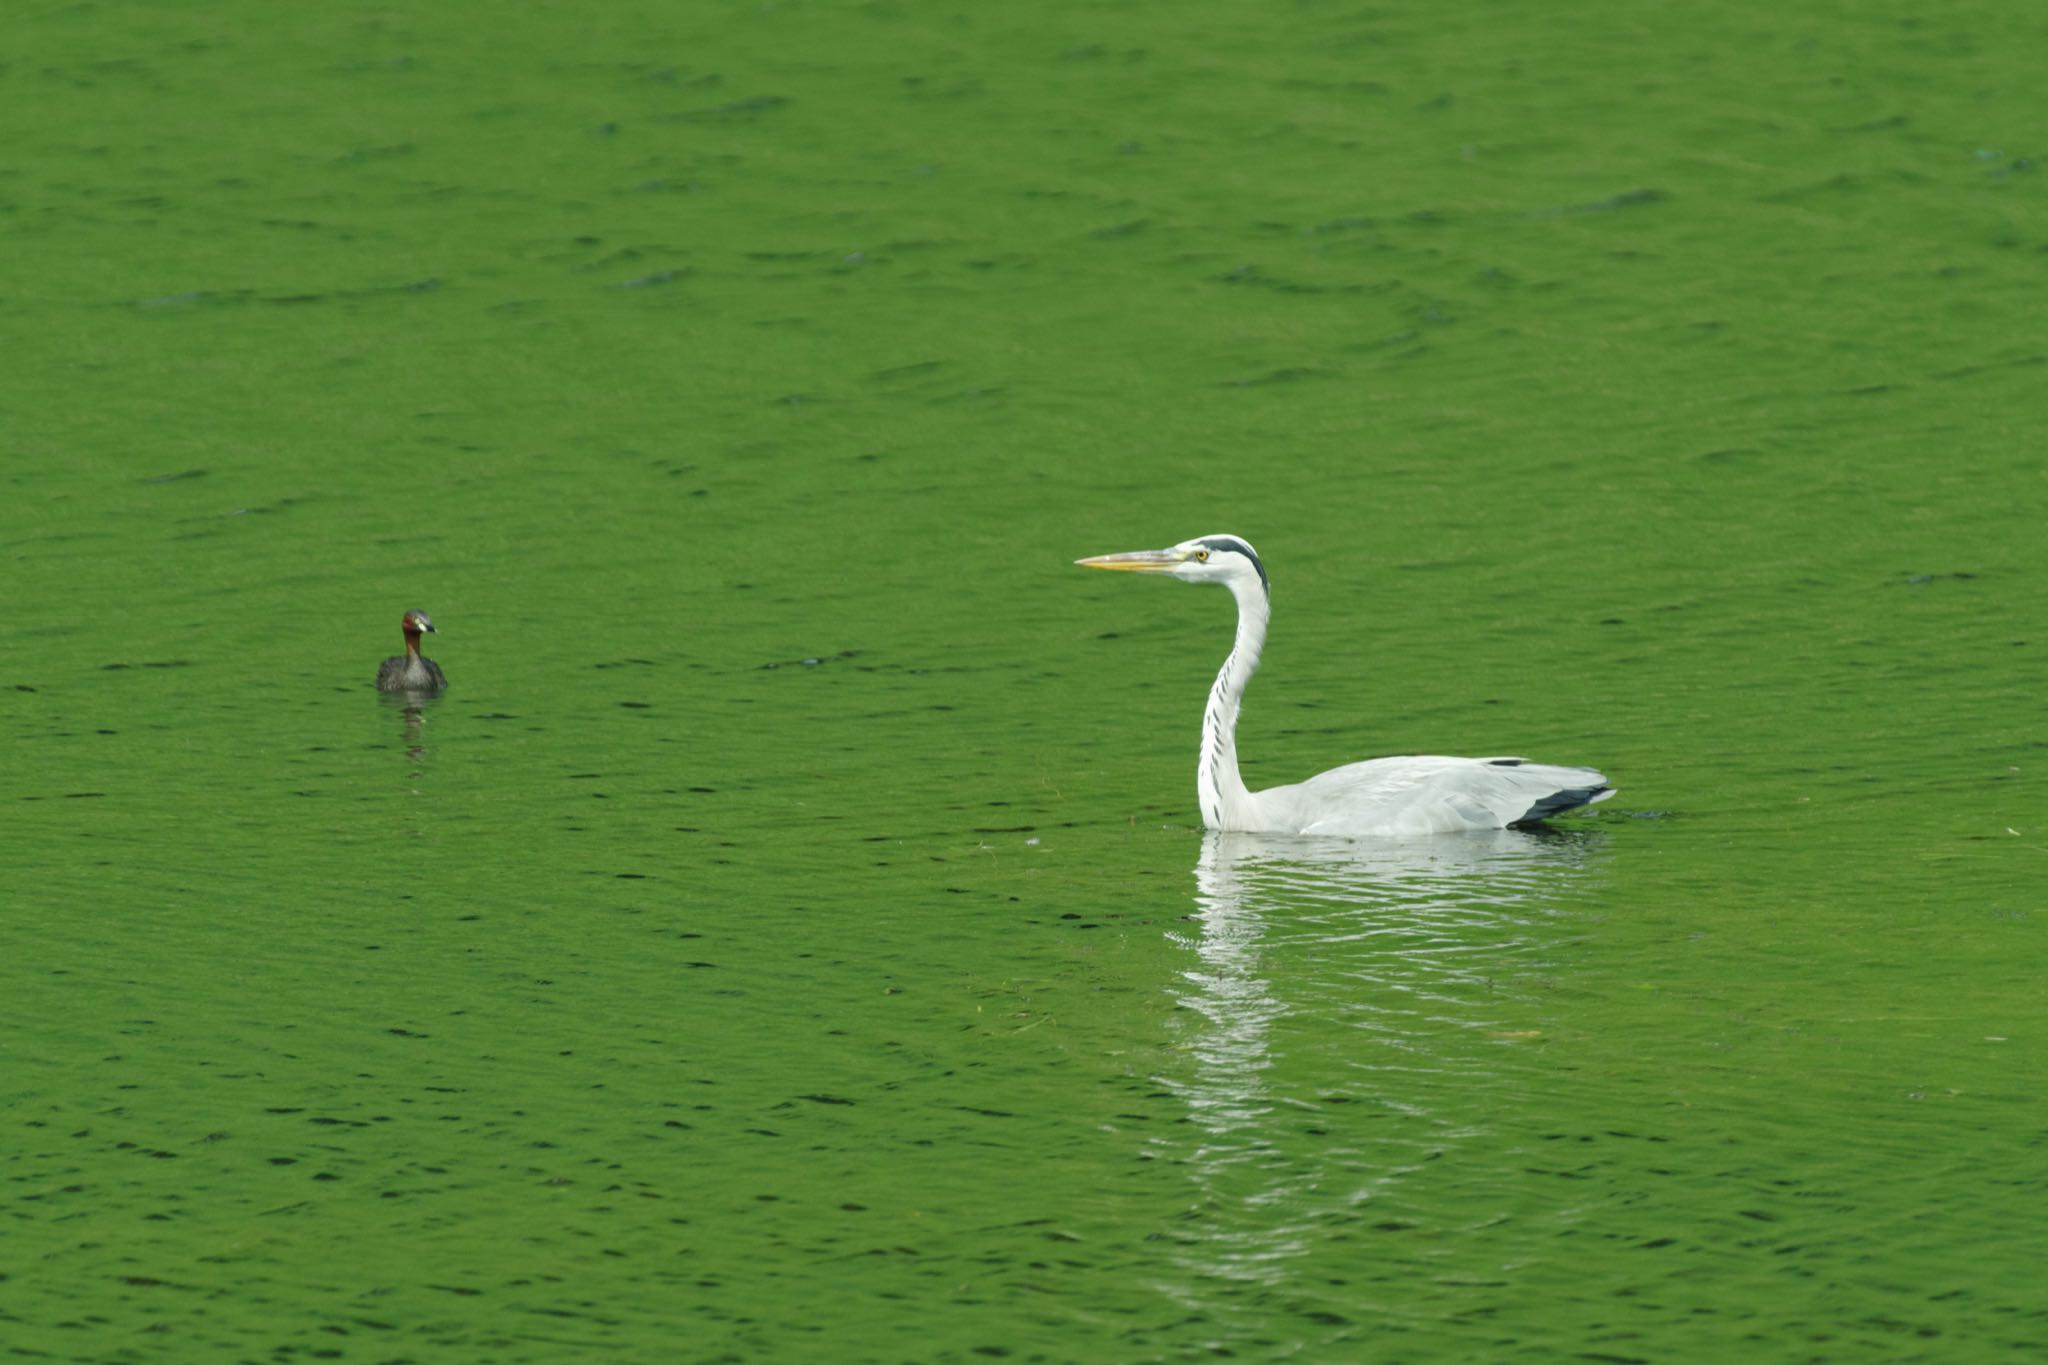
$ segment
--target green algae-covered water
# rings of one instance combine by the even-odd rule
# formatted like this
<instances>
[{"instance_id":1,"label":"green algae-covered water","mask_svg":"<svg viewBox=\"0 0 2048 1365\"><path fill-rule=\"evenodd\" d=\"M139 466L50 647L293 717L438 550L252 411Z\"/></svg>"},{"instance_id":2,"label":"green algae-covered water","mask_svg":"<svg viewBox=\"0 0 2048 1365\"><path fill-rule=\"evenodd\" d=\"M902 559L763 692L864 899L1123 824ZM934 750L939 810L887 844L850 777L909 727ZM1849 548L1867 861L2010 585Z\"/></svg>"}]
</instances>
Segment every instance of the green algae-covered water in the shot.
<instances>
[{"instance_id":1,"label":"green algae-covered water","mask_svg":"<svg viewBox=\"0 0 2048 1365\"><path fill-rule=\"evenodd\" d=\"M4 767L0 936L0 1343L24 1360L1938 1360L2014 1358L2042 1350L2043 856L2044 193L2036 25L2001 6L1361 7L1204 3L982 8L871 4L390 8L30 4L12 19L0 185ZM1070 560L1220 530L1250 537L1274 574L1275 628L1240 740L1254 786L1381 752L1515 753L1603 767L1621 794L1553 831L1365 845L1204 836L1192 804L1196 723L1231 626L1225 594L1081 573ZM449 693L408 706L369 687L408 607L432 611Z\"/></svg>"}]
</instances>

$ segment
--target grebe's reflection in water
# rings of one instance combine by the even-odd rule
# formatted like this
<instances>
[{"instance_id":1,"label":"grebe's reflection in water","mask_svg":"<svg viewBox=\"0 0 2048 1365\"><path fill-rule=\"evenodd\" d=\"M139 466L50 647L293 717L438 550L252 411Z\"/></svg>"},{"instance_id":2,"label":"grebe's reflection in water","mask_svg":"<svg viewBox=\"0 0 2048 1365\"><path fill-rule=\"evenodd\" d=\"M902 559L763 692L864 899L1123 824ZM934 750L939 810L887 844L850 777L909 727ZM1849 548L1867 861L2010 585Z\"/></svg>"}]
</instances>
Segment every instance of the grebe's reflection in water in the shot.
<instances>
[{"instance_id":1,"label":"grebe's reflection in water","mask_svg":"<svg viewBox=\"0 0 2048 1365\"><path fill-rule=\"evenodd\" d=\"M382 705L400 713L402 722L401 740L408 763L407 782L417 782L424 776L429 747L424 732L428 708L438 704L439 698L428 694L397 692L379 692L378 699Z\"/></svg>"},{"instance_id":2,"label":"grebe's reflection in water","mask_svg":"<svg viewBox=\"0 0 2048 1365\"><path fill-rule=\"evenodd\" d=\"M1151 1154L1184 1164L1198 1189L1196 1203L1169 1237L1180 1244L1180 1267L1194 1277L1175 1291L1206 1303L1218 1281L1277 1285L1310 1249L1345 1227L1403 1216L1390 1208L1405 1177L1471 1139L1483 1138L1536 1078L1519 1043L1538 1040L1560 950L1576 936L1569 911L1600 863L1601 833L1498 830L1400 840L1335 840L1209 832L1195 869L1193 930L1176 936L1194 957L1179 995L1190 1030L1180 1049L1185 1063L1159 1079L1185 1103L1188 1122L1163 1135Z\"/></svg>"}]
</instances>

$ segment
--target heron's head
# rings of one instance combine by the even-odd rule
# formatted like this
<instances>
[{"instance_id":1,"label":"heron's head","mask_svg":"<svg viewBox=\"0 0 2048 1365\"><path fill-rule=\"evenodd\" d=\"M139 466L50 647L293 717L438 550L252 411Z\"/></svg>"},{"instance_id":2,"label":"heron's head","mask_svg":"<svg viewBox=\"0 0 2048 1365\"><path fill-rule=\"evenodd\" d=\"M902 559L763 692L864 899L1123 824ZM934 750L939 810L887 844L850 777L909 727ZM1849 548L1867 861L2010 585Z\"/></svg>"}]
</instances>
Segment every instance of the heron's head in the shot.
<instances>
[{"instance_id":1,"label":"heron's head","mask_svg":"<svg viewBox=\"0 0 2048 1365\"><path fill-rule=\"evenodd\" d=\"M1079 565L1090 568L1171 575L1185 582L1218 582L1234 587L1256 585L1264 591L1269 582L1257 553L1243 538L1223 533L1193 538L1166 549L1106 555L1078 560Z\"/></svg>"},{"instance_id":2,"label":"heron's head","mask_svg":"<svg viewBox=\"0 0 2048 1365\"><path fill-rule=\"evenodd\" d=\"M403 632L410 634L423 632L438 633L428 614L422 611L413 610L405 613L402 624Z\"/></svg>"}]
</instances>

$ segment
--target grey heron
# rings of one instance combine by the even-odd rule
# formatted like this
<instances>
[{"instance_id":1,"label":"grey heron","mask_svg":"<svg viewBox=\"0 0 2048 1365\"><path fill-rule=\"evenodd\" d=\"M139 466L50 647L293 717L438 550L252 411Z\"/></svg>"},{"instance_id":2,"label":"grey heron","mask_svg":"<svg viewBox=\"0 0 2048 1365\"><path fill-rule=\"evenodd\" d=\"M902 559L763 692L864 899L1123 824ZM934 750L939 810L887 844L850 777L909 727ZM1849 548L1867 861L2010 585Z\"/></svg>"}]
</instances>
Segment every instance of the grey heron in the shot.
<instances>
[{"instance_id":1,"label":"grey heron","mask_svg":"<svg viewBox=\"0 0 2048 1365\"><path fill-rule=\"evenodd\" d=\"M1217 675L1207 703L1197 774L1198 799L1204 824L1217 830L1358 837L1418 835L1499 828L1536 821L1604 799L1614 791L1595 769L1532 763L1519 757L1470 758L1423 755L1376 758L1332 769L1296 784L1250 792L1240 776L1235 737L1242 696L1259 662L1271 610L1267 574L1254 548L1239 536L1216 534L1194 538L1165 549L1105 555L1075 561L1086 568L1169 575L1188 583L1220 583L1231 591L1239 608L1235 644Z\"/></svg>"},{"instance_id":2,"label":"grey heron","mask_svg":"<svg viewBox=\"0 0 2048 1365\"><path fill-rule=\"evenodd\" d=\"M421 633L439 633L426 612L411 609L401 618L406 651L403 655L387 658L377 671L376 686L382 692L437 692L447 687L447 679L438 664L420 654Z\"/></svg>"}]
</instances>

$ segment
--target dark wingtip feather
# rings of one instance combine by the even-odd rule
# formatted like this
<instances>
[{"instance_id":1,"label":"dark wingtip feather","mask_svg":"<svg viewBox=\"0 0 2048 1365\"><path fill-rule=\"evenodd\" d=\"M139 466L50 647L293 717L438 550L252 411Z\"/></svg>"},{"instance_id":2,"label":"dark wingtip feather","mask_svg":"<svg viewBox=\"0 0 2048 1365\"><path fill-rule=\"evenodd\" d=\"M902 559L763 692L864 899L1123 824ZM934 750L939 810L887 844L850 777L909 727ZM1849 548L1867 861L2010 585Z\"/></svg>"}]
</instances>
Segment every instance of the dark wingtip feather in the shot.
<instances>
[{"instance_id":1,"label":"dark wingtip feather","mask_svg":"<svg viewBox=\"0 0 2048 1365\"><path fill-rule=\"evenodd\" d=\"M1540 821L1594 802L1611 793L1615 788L1603 784L1594 786L1561 790L1538 801L1526 812L1511 823L1520 824Z\"/></svg>"}]
</instances>

